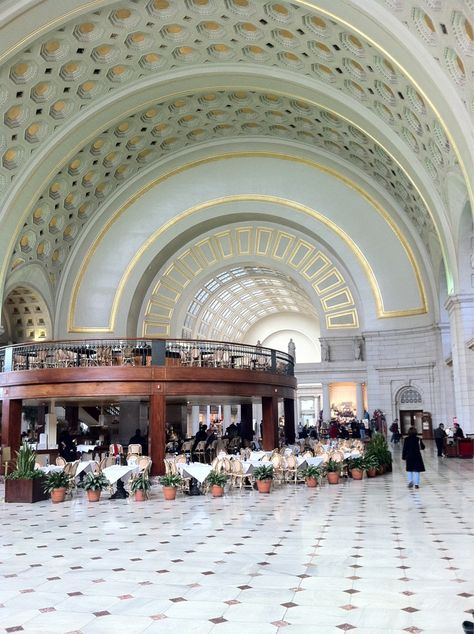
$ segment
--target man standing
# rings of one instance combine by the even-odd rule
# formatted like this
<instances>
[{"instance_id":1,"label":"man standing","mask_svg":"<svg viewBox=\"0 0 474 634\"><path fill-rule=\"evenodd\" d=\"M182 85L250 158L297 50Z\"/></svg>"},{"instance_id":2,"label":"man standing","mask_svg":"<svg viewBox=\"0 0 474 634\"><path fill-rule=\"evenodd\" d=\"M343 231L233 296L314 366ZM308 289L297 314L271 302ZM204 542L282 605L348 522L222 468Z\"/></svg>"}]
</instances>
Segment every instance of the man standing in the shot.
<instances>
[{"instance_id":1,"label":"man standing","mask_svg":"<svg viewBox=\"0 0 474 634\"><path fill-rule=\"evenodd\" d=\"M444 453L444 440L447 436L447 435L444 429L444 424L440 423L438 427L435 429L433 433L437 449L437 457L443 457Z\"/></svg>"}]
</instances>

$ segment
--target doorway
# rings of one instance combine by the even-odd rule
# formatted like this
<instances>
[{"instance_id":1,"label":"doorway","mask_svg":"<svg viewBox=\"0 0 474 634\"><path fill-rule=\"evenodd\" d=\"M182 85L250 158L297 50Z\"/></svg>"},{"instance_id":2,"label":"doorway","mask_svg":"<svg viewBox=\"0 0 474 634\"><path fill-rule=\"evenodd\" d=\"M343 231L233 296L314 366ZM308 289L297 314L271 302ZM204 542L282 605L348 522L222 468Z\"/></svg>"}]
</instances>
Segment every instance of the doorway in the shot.
<instances>
[{"instance_id":1,"label":"doorway","mask_svg":"<svg viewBox=\"0 0 474 634\"><path fill-rule=\"evenodd\" d=\"M406 435L410 426L416 427L418 433L421 434L422 432L422 426L423 410L400 410L399 416L400 424L400 430L402 435Z\"/></svg>"}]
</instances>

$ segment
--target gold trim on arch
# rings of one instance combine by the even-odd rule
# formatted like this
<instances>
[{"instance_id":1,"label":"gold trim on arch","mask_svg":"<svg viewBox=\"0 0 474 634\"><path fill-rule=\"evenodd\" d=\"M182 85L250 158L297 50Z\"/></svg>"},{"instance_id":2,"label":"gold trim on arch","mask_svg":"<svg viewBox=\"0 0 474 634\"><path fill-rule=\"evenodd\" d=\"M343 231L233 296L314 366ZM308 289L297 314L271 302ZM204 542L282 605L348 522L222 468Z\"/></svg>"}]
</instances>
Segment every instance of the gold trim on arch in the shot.
<instances>
[{"instance_id":1,"label":"gold trim on arch","mask_svg":"<svg viewBox=\"0 0 474 634\"><path fill-rule=\"evenodd\" d=\"M239 152L209 157L181 166L153 180L143 187L126 201L106 224L94 241L87 253L73 285L73 291L68 316L68 331L72 333L77 332L113 332L119 304L125 285L132 270L142 255L156 239L176 223L196 212L220 204L239 201L271 202L288 206L314 217L322 222L348 244L368 277L377 306L377 318L389 318L425 314L427 310L427 299L419 268L409 245L397 227L391 220L388 213L364 190L349 179L332 169L309 160L283 154L259 152ZM74 317L76 309L78 293L86 270L101 241L110 228L126 210L133 203L158 184L175 175L197 166L220 160L255 156L288 160L305 164L333 176L356 191L375 208L378 213L387 221L405 250L414 271L422 306L418 308L399 311L385 311L380 290L370 265L360 249L350 237L334 223L314 210L298 203L274 196L244 195L222 197L194 206L171 219L163 225L146 240L129 263L118 285L112 305L112 309L108 326L96 328L92 327L83 328L74 326Z\"/></svg>"}]
</instances>

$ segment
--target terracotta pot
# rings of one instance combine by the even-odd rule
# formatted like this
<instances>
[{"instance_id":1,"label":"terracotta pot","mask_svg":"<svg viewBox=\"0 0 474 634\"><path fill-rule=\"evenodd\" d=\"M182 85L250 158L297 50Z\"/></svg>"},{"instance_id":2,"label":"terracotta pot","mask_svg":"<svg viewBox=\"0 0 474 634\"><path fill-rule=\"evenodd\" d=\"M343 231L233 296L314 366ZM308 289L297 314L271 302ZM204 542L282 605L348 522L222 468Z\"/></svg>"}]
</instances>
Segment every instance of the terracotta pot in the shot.
<instances>
[{"instance_id":1,"label":"terracotta pot","mask_svg":"<svg viewBox=\"0 0 474 634\"><path fill-rule=\"evenodd\" d=\"M51 500L53 503L57 503L64 502L66 494L66 489L65 487L62 487L54 489L51 492Z\"/></svg>"},{"instance_id":2,"label":"terracotta pot","mask_svg":"<svg viewBox=\"0 0 474 634\"><path fill-rule=\"evenodd\" d=\"M139 488L136 492L135 490L135 501L145 501L146 499L146 495L144 491L140 489Z\"/></svg>"},{"instance_id":3,"label":"terracotta pot","mask_svg":"<svg viewBox=\"0 0 474 634\"><path fill-rule=\"evenodd\" d=\"M385 472L385 467L383 466L381 466L376 469L377 473L377 475L383 475Z\"/></svg>"},{"instance_id":4,"label":"terracotta pot","mask_svg":"<svg viewBox=\"0 0 474 634\"><path fill-rule=\"evenodd\" d=\"M362 469L354 468L355 469L351 469L351 475L354 480L362 480L363 478L363 471Z\"/></svg>"},{"instance_id":5,"label":"terracotta pot","mask_svg":"<svg viewBox=\"0 0 474 634\"><path fill-rule=\"evenodd\" d=\"M87 495L89 503L90 502L98 502L100 499L101 494L101 490L99 489L97 490L87 490Z\"/></svg>"},{"instance_id":6,"label":"terracotta pot","mask_svg":"<svg viewBox=\"0 0 474 634\"><path fill-rule=\"evenodd\" d=\"M271 486L272 480L257 480L257 487L259 492L262 493L270 493Z\"/></svg>"},{"instance_id":7,"label":"terracotta pot","mask_svg":"<svg viewBox=\"0 0 474 634\"><path fill-rule=\"evenodd\" d=\"M339 479L340 477L338 472L328 472L327 475L327 480L329 484L337 484L339 483Z\"/></svg>"},{"instance_id":8,"label":"terracotta pot","mask_svg":"<svg viewBox=\"0 0 474 634\"><path fill-rule=\"evenodd\" d=\"M306 483L307 487L313 488L317 486L318 482L316 478L314 477L310 477L306 479Z\"/></svg>"},{"instance_id":9,"label":"terracotta pot","mask_svg":"<svg viewBox=\"0 0 474 634\"><path fill-rule=\"evenodd\" d=\"M212 485L211 487L211 491L212 497L223 497L224 487L217 485Z\"/></svg>"},{"instance_id":10,"label":"terracotta pot","mask_svg":"<svg viewBox=\"0 0 474 634\"><path fill-rule=\"evenodd\" d=\"M377 469L375 468L371 468L367 469L367 476L370 478L375 477L377 474Z\"/></svg>"},{"instance_id":11,"label":"terracotta pot","mask_svg":"<svg viewBox=\"0 0 474 634\"><path fill-rule=\"evenodd\" d=\"M163 486L163 495L165 500L175 500L177 491L176 487L169 487Z\"/></svg>"}]
</instances>

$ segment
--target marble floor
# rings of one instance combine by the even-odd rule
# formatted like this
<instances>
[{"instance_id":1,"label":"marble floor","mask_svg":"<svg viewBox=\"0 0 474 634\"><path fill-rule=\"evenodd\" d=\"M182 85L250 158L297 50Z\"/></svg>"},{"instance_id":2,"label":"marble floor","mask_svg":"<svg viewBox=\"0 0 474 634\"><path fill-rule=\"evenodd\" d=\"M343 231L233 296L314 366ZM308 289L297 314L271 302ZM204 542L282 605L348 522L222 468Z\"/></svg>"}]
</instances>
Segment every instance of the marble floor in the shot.
<instances>
[{"instance_id":1,"label":"marble floor","mask_svg":"<svg viewBox=\"0 0 474 634\"><path fill-rule=\"evenodd\" d=\"M408 490L398 447L394 449L394 472L375 479L352 481L311 490L302 485L275 488L269 496L252 491L233 492L220 499L182 496L174 502L163 501L159 485L154 486L149 502L103 500L97 504L87 503L82 492L63 504L53 506L49 501L28 505L0 504L0 632L115 634L153 633L216 634L300 634L353 631L357 633L462 633L461 621L474 618L474 460L438 459L429 443L424 455L427 467L419 490Z\"/></svg>"}]
</instances>

